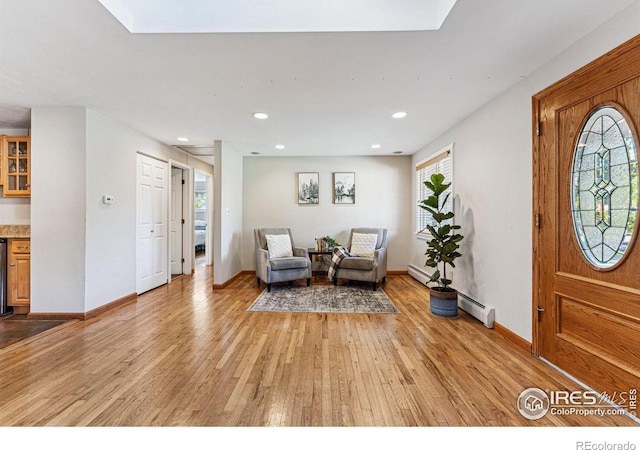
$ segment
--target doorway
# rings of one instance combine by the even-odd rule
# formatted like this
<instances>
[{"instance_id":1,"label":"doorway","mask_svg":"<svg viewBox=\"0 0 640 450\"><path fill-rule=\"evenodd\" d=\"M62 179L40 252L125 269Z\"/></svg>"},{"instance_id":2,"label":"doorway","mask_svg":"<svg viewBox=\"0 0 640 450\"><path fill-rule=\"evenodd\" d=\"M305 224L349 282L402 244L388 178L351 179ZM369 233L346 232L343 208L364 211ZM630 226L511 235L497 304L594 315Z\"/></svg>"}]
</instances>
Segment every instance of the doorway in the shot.
<instances>
[{"instance_id":1,"label":"doorway","mask_svg":"<svg viewBox=\"0 0 640 450\"><path fill-rule=\"evenodd\" d=\"M172 277L183 274L184 270L185 256L183 252L183 240L185 220L183 213L183 202L185 186L185 182L184 169L179 167L171 166L171 199L170 222L170 264Z\"/></svg>"},{"instance_id":2,"label":"doorway","mask_svg":"<svg viewBox=\"0 0 640 450\"><path fill-rule=\"evenodd\" d=\"M171 174L169 202L169 216L170 236L168 258L172 278L184 274L191 274L193 269L193 236L192 232L193 222L193 169L189 166L176 160L170 160Z\"/></svg>"},{"instance_id":3,"label":"doorway","mask_svg":"<svg viewBox=\"0 0 640 450\"><path fill-rule=\"evenodd\" d=\"M194 177L195 181L194 186L194 245L195 257L197 261L196 266L212 265L212 237L211 239L213 211L212 206L213 197L212 192L212 183L210 175L202 172L196 171Z\"/></svg>"},{"instance_id":4,"label":"doorway","mask_svg":"<svg viewBox=\"0 0 640 450\"><path fill-rule=\"evenodd\" d=\"M640 124L640 37L637 37L535 96L533 100L534 132L534 210L536 214L533 241L534 264L533 297L533 349L536 354L600 392L626 395L627 404L619 404L631 412L628 394L640 384L640 278L636 269L640 266L640 246L635 242L638 234L638 128Z\"/></svg>"}]
</instances>

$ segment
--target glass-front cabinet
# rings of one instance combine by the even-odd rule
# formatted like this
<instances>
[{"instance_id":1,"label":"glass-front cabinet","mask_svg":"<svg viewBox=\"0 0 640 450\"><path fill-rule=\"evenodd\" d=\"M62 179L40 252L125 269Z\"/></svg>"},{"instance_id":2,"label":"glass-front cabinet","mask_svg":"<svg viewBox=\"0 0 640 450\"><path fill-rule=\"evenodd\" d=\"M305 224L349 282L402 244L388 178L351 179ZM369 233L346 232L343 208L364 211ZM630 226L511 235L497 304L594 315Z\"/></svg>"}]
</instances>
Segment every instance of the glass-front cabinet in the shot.
<instances>
[{"instance_id":1,"label":"glass-front cabinet","mask_svg":"<svg viewBox=\"0 0 640 450\"><path fill-rule=\"evenodd\" d=\"M3 136L2 141L2 157L0 163L0 170L2 170L3 197L30 197L30 136Z\"/></svg>"}]
</instances>

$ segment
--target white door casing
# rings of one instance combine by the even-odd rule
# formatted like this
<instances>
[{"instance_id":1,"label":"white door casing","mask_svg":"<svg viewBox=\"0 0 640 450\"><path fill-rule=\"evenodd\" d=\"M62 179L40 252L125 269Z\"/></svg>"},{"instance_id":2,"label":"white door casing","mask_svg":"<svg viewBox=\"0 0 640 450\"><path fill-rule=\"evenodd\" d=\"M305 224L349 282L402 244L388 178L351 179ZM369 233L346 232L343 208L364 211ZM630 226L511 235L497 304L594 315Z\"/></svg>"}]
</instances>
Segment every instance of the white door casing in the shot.
<instances>
[{"instance_id":1,"label":"white door casing","mask_svg":"<svg viewBox=\"0 0 640 450\"><path fill-rule=\"evenodd\" d=\"M167 216L168 164L147 156L138 154L137 159L137 265L136 288L138 295L168 282L167 263Z\"/></svg>"},{"instance_id":2,"label":"white door casing","mask_svg":"<svg viewBox=\"0 0 640 450\"><path fill-rule=\"evenodd\" d=\"M183 202L184 172L182 168L171 167L171 217L170 221L171 237L170 241L171 247L170 257L171 271L172 275L183 274L183 229L184 225L183 220Z\"/></svg>"}]
</instances>

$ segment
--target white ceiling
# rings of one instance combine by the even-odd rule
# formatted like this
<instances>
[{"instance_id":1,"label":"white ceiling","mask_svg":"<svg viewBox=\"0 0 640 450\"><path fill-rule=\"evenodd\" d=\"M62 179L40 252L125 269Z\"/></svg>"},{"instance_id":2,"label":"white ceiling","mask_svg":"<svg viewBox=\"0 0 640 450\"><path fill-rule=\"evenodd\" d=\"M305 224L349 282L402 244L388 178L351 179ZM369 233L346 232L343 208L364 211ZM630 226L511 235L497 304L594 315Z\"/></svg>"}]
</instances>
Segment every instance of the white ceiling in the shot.
<instances>
[{"instance_id":1,"label":"white ceiling","mask_svg":"<svg viewBox=\"0 0 640 450\"><path fill-rule=\"evenodd\" d=\"M259 152L263 155L386 155L398 150L410 155L562 51L609 18L637 0L458 0L439 31L383 32L349 32L132 34L96 0L0 0L0 128L29 127L29 108L56 106L87 107L124 123L168 145L184 145L176 140L178 136L189 137L189 145L211 146L215 140L225 141L244 154ZM268 113L270 119L259 121L251 116L256 110ZM394 111L407 111L405 119L391 119ZM275 144L285 144L285 150L274 149Z\"/></svg>"}]
</instances>

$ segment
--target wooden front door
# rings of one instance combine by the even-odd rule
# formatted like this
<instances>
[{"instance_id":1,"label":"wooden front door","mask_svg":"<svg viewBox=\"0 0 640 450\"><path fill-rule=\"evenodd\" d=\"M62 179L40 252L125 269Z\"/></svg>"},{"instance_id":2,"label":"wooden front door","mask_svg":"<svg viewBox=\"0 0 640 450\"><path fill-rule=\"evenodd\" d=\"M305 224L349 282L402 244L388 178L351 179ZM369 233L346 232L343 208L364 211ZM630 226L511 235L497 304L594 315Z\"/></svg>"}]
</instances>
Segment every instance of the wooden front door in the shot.
<instances>
[{"instance_id":1,"label":"wooden front door","mask_svg":"<svg viewBox=\"0 0 640 450\"><path fill-rule=\"evenodd\" d=\"M640 125L640 36L536 95L533 100L534 131L534 205L536 216L534 232L534 325L533 348L536 353L599 392L626 393L640 387L640 245L636 242L638 223L638 171L636 158Z\"/></svg>"}]
</instances>

